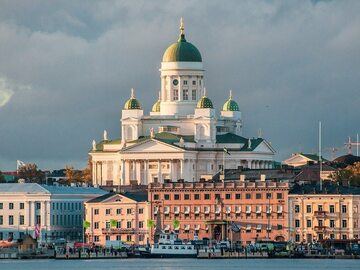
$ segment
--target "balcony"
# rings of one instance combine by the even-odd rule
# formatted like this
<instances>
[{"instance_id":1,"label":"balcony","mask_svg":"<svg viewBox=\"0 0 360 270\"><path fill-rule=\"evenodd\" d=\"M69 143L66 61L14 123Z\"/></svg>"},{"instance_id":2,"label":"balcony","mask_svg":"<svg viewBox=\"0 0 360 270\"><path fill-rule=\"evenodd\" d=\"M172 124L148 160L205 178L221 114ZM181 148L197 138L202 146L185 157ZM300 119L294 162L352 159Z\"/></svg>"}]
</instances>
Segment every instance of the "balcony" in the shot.
<instances>
[{"instance_id":1,"label":"balcony","mask_svg":"<svg viewBox=\"0 0 360 270\"><path fill-rule=\"evenodd\" d=\"M318 231L325 231L327 228L327 226L315 226L315 230Z\"/></svg>"},{"instance_id":2,"label":"balcony","mask_svg":"<svg viewBox=\"0 0 360 270\"><path fill-rule=\"evenodd\" d=\"M316 217L325 217L327 214L327 212L325 211L315 211L314 214Z\"/></svg>"},{"instance_id":3,"label":"balcony","mask_svg":"<svg viewBox=\"0 0 360 270\"><path fill-rule=\"evenodd\" d=\"M109 229L102 229L102 234L146 234L147 232L147 230L143 229L138 229L138 230L131 228L113 228Z\"/></svg>"}]
</instances>

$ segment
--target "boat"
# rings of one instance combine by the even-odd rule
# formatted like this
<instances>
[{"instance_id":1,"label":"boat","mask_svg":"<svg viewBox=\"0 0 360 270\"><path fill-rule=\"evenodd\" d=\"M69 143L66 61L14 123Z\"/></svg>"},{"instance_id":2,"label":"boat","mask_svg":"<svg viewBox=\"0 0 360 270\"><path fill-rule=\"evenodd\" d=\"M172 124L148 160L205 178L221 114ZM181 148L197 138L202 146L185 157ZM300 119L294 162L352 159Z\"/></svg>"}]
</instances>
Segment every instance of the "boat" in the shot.
<instances>
[{"instance_id":1,"label":"boat","mask_svg":"<svg viewBox=\"0 0 360 270\"><path fill-rule=\"evenodd\" d=\"M149 247L138 249L142 257L151 258L196 258L198 254L198 251L194 244L188 243L184 243L178 236L175 232L166 233L161 231L158 242L153 244Z\"/></svg>"}]
</instances>

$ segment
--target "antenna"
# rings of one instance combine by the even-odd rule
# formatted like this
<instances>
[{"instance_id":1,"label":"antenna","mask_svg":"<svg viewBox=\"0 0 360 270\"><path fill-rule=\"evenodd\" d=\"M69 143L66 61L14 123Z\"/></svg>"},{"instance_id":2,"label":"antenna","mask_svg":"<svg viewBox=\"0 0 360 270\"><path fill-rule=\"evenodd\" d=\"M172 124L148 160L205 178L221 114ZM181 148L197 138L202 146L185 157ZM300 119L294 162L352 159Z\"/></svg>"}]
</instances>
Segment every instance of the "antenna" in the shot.
<instances>
[{"instance_id":1,"label":"antenna","mask_svg":"<svg viewBox=\"0 0 360 270\"><path fill-rule=\"evenodd\" d=\"M320 185L320 191L322 191L322 181L321 177L322 167L322 159L321 146L322 124L320 120L319 122L319 169Z\"/></svg>"}]
</instances>

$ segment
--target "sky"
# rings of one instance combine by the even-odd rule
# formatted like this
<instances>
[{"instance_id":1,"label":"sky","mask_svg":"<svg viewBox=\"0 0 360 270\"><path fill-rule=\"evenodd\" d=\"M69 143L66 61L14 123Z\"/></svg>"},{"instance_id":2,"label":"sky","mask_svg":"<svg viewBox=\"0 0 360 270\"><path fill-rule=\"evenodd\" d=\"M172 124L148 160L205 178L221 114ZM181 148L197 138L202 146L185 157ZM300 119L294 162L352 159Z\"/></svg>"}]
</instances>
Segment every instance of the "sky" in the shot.
<instances>
[{"instance_id":1,"label":"sky","mask_svg":"<svg viewBox=\"0 0 360 270\"><path fill-rule=\"evenodd\" d=\"M108 131L109 140L120 137L120 113L132 86L147 115L157 98L160 82L159 71L162 55L166 48L178 38L180 17L184 18L186 38L200 50L205 68L205 85L218 113L227 98L230 88L242 112L244 137L257 137L260 128L263 137L270 141L276 150L276 160L281 161L295 152L316 153L318 146L318 122L322 121L322 144L325 157L331 158L331 148L337 148L336 157L345 153L344 144L350 135L354 141L360 129L360 1L306 1L278 0L220 1L205 0L163 1L80 1L0 0L0 171L16 170L16 160L37 164L42 169L58 169L70 164L80 169L85 166L92 139L101 140L104 128Z\"/></svg>"}]
</instances>

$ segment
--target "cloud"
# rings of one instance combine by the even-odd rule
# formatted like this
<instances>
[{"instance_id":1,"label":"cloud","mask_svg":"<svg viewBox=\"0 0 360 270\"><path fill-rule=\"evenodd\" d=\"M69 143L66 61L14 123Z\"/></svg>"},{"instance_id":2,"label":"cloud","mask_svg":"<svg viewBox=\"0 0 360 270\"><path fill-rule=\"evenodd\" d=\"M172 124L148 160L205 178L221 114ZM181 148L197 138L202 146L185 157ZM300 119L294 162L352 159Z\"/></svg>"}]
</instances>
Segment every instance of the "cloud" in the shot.
<instances>
[{"instance_id":1,"label":"cloud","mask_svg":"<svg viewBox=\"0 0 360 270\"><path fill-rule=\"evenodd\" d=\"M6 105L10 100L14 93L15 92L11 89L10 89L8 84L5 78L1 77L0 78L0 107L2 107Z\"/></svg>"}]
</instances>

